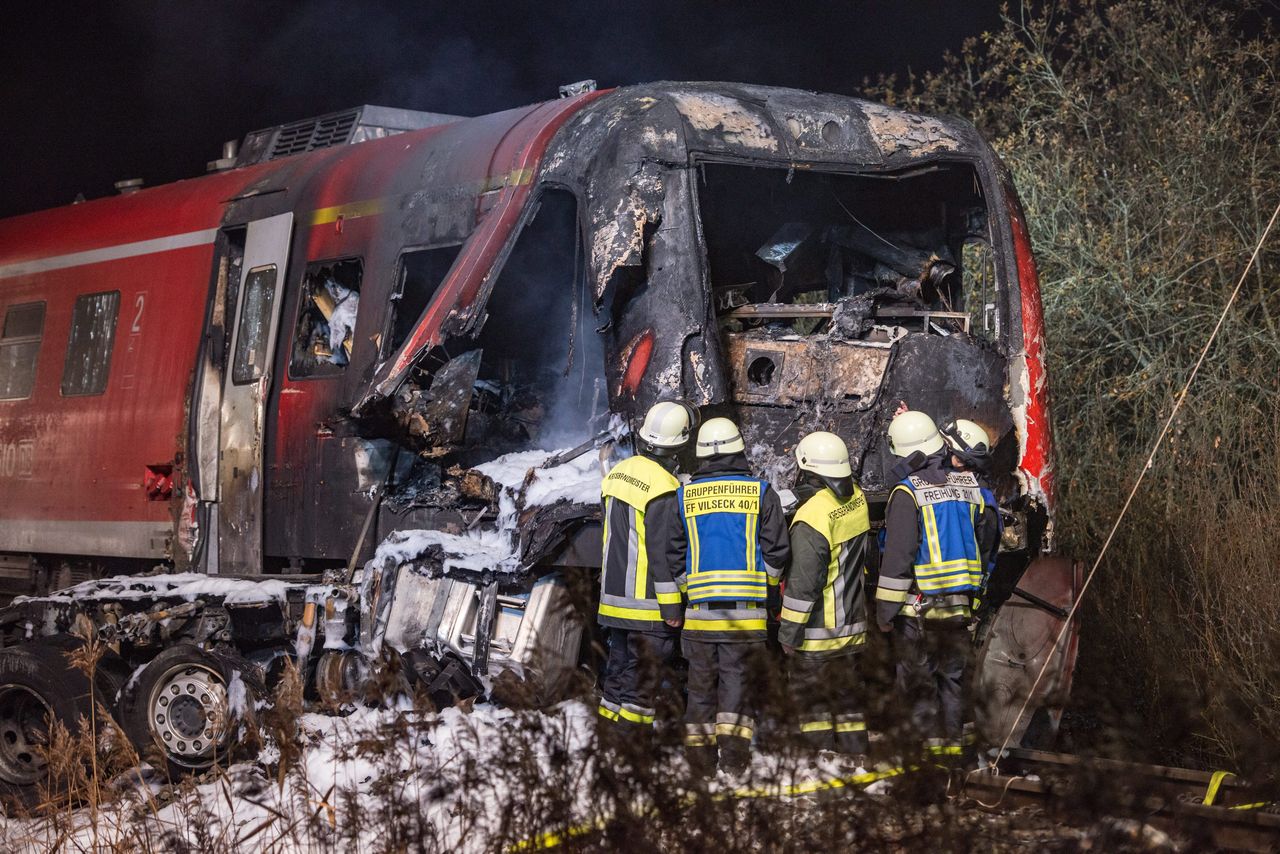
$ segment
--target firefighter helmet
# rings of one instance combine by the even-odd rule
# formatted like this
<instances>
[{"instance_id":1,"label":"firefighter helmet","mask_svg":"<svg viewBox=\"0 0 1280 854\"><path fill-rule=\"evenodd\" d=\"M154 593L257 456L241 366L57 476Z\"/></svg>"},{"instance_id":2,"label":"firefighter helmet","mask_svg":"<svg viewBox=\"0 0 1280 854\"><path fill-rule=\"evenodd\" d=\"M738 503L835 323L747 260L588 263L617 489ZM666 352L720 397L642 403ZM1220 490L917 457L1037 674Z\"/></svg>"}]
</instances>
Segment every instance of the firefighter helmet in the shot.
<instances>
[{"instance_id":1,"label":"firefighter helmet","mask_svg":"<svg viewBox=\"0 0 1280 854\"><path fill-rule=\"evenodd\" d=\"M638 434L640 439L647 445L656 450L677 450L689 441L692 421L689 410L686 406L678 402L664 401L655 404L648 410Z\"/></svg>"},{"instance_id":2,"label":"firefighter helmet","mask_svg":"<svg viewBox=\"0 0 1280 854\"><path fill-rule=\"evenodd\" d=\"M696 457L703 458L719 455L745 452L745 444L737 426L730 419L719 417L707 420L700 428L697 435Z\"/></svg>"},{"instance_id":3,"label":"firefighter helmet","mask_svg":"<svg viewBox=\"0 0 1280 854\"><path fill-rule=\"evenodd\" d=\"M957 419L944 425L941 430L955 460L962 466L985 473L991 464L991 444L989 436L983 428L974 422L964 419Z\"/></svg>"},{"instance_id":4,"label":"firefighter helmet","mask_svg":"<svg viewBox=\"0 0 1280 854\"><path fill-rule=\"evenodd\" d=\"M923 412L909 410L896 415L888 427L888 437L891 454L905 458L917 451L929 456L944 448L944 441L932 419Z\"/></svg>"},{"instance_id":5,"label":"firefighter helmet","mask_svg":"<svg viewBox=\"0 0 1280 854\"><path fill-rule=\"evenodd\" d=\"M985 457L989 455L991 450L991 443L988 433L979 425L971 420L963 419L957 419L945 425L941 430L948 445L956 452L960 454L967 454L977 457Z\"/></svg>"},{"instance_id":6,"label":"firefighter helmet","mask_svg":"<svg viewBox=\"0 0 1280 854\"><path fill-rule=\"evenodd\" d=\"M795 451L799 468L827 478L838 478L849 477L852 473L847 446L838 436L831 432L819 431L805 435L797 445Z\"/></svg>"}]
</instances>

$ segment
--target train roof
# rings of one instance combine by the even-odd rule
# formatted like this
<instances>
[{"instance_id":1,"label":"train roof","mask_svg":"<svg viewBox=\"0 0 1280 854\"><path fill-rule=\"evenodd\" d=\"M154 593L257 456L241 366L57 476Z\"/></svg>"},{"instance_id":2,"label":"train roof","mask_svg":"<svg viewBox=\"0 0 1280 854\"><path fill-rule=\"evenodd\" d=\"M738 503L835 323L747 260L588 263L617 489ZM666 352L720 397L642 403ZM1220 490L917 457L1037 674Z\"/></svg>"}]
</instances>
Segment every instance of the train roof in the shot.
<instances>
[{"instance_id":1,"label":"train roof","mask_svg":"<svg viewBox=\"0 0 1280 854\"><path fill-rule=\"evenodd\" d=\"M230 203L309 187L308 197L320 199L317 210L379 196L393 183L477 196L514 182L528 183L539 169L582 175L650 157L660 161L686 162L691 152L711 151L747 159L897 169L932 155L975 153L986 147L972 126L962 120L921 115L852 97L746 84L661 82L593 92L470 118L368 106L249 133L234 167L199 177L0 220L0 280L39 269L39 258L72 257L110 246L218 229ZM541 161L551 137L566 125L553 163Z\"/></svg>"}]
</instances>

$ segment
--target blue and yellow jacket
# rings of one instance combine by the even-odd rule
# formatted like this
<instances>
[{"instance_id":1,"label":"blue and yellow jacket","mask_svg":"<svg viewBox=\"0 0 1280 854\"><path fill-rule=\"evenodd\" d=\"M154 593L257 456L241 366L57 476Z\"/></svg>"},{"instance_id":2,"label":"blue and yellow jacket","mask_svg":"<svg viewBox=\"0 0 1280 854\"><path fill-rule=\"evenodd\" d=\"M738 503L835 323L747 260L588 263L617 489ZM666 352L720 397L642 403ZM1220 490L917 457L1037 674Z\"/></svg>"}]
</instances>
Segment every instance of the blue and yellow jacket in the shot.
<instances>
[{"instance_id":1,"label":"blue and yellow jacket","mask_svg":"<svg viewBox=\"0 0 1280 854\"><path fill-rule=\"evenodd\" d=\"M935 621L967 620L972 615L973 601L983 594L998 545L1000 523L995 496L971 473L952 470L944 465L942 455L935 455L922 469L904 478L892 491L886 510L885 540L876 595L878 620L885 624L900 614Z\"/></svg>"},{"instance_id":2,"label":"blue and yellow jacket","mask_svg":"<svg viewBox=\"0 0 1280 854\"><path fill-rule=\"evenodd\" d=\"M685 595L684 636L688 640L741 642L765 640L767 633L767 601L771 588L775 588L790 557L789 540L781 501L770 485L750 475L745 455L737 454L709 459L703 465L688 484L680 489L669 512L664 508L660 522L650 518L650 536L658 536L659 526L666 546L663 561Z\"/></svg>"}]
</instances>

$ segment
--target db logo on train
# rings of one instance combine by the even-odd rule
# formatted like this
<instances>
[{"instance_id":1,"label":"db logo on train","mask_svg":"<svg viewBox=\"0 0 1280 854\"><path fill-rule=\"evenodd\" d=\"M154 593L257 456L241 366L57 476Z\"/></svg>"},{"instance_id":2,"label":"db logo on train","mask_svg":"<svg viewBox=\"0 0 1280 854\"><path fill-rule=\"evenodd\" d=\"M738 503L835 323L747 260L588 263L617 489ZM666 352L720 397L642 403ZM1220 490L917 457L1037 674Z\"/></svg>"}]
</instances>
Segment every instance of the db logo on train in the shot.
<instances>
[{"instance_id":1,"label":"db logo on train","mask_svg":"<svg viewBox=\"0 0 1280 854\"><path fill-rule=\"evenodd\" d=\"M33 440L25 440L17 442L0 443L0 478L29 478L33 476L34 468L35 444Z\"/></svg>"}]
</instances>

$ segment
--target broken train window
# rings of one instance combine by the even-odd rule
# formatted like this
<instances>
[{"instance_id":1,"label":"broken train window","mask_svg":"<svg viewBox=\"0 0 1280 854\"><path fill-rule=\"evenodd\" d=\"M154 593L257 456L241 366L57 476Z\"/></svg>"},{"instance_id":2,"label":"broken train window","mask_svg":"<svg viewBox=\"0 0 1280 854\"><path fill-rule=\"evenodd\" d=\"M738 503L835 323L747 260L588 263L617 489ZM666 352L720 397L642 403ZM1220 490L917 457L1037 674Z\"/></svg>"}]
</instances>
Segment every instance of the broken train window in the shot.
<instances>
[{"instance_id":1,"label":"broken train window","mask_svg":"<svg viewBox=\"0 0 1280 854\"><path fill-rule=\"evenodd\" d=\"M536 213L523 229L498 276L485 309L488 317L476 343L482 351L466 432L469 443L484 443L489 447L569 447L583 440L607 423L609 403L604 377L604 351L593 310L592 288L588 282L576 198L566 190L542 188Z\"/></svg>"},{"instance_id":2,"label":"broken train window","mask_svg":"<svg viewBox=\"0 0 1280 854\"><path fill-rule=\"evenodd\" d=\"M303 279L298 320L293 341L289 376L297 378L335 375L341 373L351 358L360 299L363 264L359 258L314 262L308 265Z\"/></svg>"},{"instance_id":3,"label":"broken train window","mask_svg":"<svg viewBox=\"0 0 1280 854\"><path fill-rule=\"evenodd\" d=\"M235 353L232 376L234 384L243 384L257 381L264 375L271 356L269 350L271 346L270 335L273 322L276 291L277 267L272 264L251 269L245 277L244 291L234 345Z\"/></svg>"},{"instance_id":4,"label":"broken train window","mask_svg":"<svg viewBox=\"0 0 1280 854\"><path fill-rule=\"evenodd\" d=\"M398 266L398 284L391 297L391 305L381 352L384 359L399 350L419 321L453 264L461 248L461 244L431 248L407 250L402 253Z\"/></svg>"},{"instance_id":5,"label":"broken train window","mask_svg":"<svg viewBox=\"0 0 1280 854\"><path fill-rule=\"evenodd\" d=\"M933 164L894 174L844 174L708 163L701 166L698 194L715 310L725 331L763 330L779 334L806 335L834 330L847 340L890 341L910 331L944 335L969 332L984 308L968 305L958 263L967 238L986 234L986 207L975 172L969 164ZM974 298L995 303L994 280L988 279L990 291Z\"/></svg>"},{"instance_id":6,"label":"broken train window","mask_svg":"<svg viewBox=\"0 0 1280 854\"><path fill-rule=\"evenodd\" d=\"M3 325L0 329L0 400L22 399L30 396L34 386L38 353L42 336L45 313L45 302L36 302L11 306L4 315Z\"/></svg>"},{"instance_id":7,"label":"broken train window","mask_svg":"<svg viewBox=\"0 0 1280 854\"><path fill-rule=\"evenodd\" d=\"M98 395L105 391L109 375L112 348L120 299L120 291L81 295L75 303L61 387L62 396Z\"/></svg>"}]
</instances>

